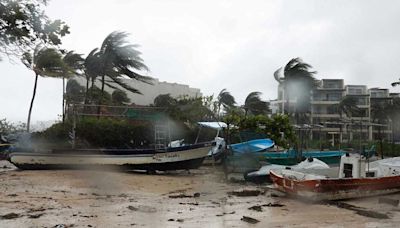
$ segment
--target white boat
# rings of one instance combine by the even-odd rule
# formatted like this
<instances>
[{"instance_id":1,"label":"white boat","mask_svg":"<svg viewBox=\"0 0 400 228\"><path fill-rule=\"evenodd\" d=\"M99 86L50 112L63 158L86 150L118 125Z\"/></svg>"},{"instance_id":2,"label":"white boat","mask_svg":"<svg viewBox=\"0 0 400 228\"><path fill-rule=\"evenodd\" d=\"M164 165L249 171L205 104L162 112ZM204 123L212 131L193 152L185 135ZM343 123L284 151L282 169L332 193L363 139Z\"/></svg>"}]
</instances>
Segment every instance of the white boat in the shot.
<instances>
[{"instance_id":1,"label":"white boat","mask_svg":"<svg viewBox=\"0 0 400 228\"><path fill-rule=\"evenodd\" d=\"M273 164L269 164L262 167L259 170L246 173L244 176L245 180L258 183L269 182L271 182L270 175L270 171L273 170L280 170L284 169L297 170L316 170L327 169L331 168L327 164L320 160L315 158L309 158L305 160L296 165L290 166L279 165Z\"/></svg>"},{"instance_id":2,"label":"white boat","mask_svg":"<svg viewBox=\"0 0 400 228\"><path fill-rule=\"evenodd\" d=\"M158 170L162 171L169 170L186 170L198 168L202 163L211 147L216 143L213 142L205 142L196 144L170 148L165 148L165 150L145 149L80 149L72 150L28 151L13 152L9 154L7 159L16 166L21 169L76 169L99 168L111 166L118 167L123 169L138 170L144 170L153 171Z\"/></svg>"}]
</instances>

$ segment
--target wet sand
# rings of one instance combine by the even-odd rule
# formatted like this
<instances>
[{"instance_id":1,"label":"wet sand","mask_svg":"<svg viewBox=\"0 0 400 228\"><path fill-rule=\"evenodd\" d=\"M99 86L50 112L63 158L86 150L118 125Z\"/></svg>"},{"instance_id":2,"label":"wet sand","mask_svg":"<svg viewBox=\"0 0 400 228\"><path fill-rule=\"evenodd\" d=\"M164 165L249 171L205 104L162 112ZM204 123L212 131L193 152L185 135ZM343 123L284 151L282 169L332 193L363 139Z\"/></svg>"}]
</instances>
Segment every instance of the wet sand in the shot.
<instances>
[{"instance_id":1,"label":"wet sand","mask_svg":"<svg viewBox=\"0 0 400 228\"><path fill-rule=\"evenodd\" d=\"M266 187L249 184L227 182L218 167L205 166L198 170L193 170L189 173L185 172L173 172L151 175L134 172L61 170L20 171L6 161L0 161L0 227L397 227L400 221L400 207L378 203L379 197L344 201L349 204L388 215L389 219L378 219L358 214L354 211L322 203L308 203L278 195ZM242 189L258 190L264 193L257 196L239 197L227 193ZM244 215L261 221L253 224L241 220ZM384 197L395 199L400 199L400 194L395 194ZM259 205L253 210L248 208ZM281 207L270 207L276 205Z\"/></svg>"}]
</instances>

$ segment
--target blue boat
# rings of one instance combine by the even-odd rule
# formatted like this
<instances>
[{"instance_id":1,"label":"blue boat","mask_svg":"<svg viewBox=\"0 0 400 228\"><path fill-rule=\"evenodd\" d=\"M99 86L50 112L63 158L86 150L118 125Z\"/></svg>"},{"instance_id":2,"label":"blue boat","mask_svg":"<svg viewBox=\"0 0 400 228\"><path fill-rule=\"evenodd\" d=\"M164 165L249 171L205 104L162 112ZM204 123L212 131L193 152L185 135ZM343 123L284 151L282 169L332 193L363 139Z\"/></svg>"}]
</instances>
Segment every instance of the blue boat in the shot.
<instances>
[{"instance_id":1,"label":"blue boat","mask_svg":"<svg viewBox=\"0 0 400 228\"><path fill-rule=\"evenodd\" d=\"M292 149L289 150L284 152L266 152L262 153L262 159L264 159L270 163L273 164L288 165L292 165L297 164L302 157L309 158L309 157L316 158L328 164L336 164L340 162L340 160L341 156L345 154L346 152L340 150L334 151L320 151L316 150L312 151L303 151L300 157L300 155L296 150Z\"/></svg>"},{"instance_id":2,"label":"blue boat","mask_svg":"<svg viewBox=\"0 0 400 228\"><path fill-rule=\"evenodd\" d=\"M234 154L251 153L256 153L260 152L265 151L270 148L272 148L275 144L273 140L269 139L254 139L256 140L252 140L241 143L233 144L230 145L230 147Z\"/></svg>"},{"instance_id":3,"label":"blue boat","mask_svg":"<svg viewBox=\"0 0 400 228\"><path fill-rule=\"evenodd\" d=\"M231 144L230 148L233 153L233 157L241 159L240 155L247 154L252 154L259 158L268 162L272 164L289 165L295 165L301 161L302 157L309 158L309 157L316 158L328 164L332 164L339 163L341 156L345 154L345 152L340 150L332 151L320 151L318 150L304 151L300 154L296 150L292 149L282 152L276 152L268 151L268 149L272 148L275 144L273 140L265 138L267 139L257 139L244 142L236 144Z\"/></svg>"}]
</instances>

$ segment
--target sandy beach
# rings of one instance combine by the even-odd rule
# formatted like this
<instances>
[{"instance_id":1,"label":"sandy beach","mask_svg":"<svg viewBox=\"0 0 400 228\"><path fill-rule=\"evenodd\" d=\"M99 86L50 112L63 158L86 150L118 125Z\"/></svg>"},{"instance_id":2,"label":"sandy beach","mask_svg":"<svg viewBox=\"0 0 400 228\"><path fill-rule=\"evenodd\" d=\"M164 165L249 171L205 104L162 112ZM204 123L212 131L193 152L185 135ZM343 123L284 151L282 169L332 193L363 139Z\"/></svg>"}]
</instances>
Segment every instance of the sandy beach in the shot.
<instances>
[{"instance_id":1,"label":"sandy beach","mask_svg":"<svg viewBox=\"0 0 400 228\"><path fill-rule=\"evenodd\" d=\"M151 175L135 172L103 171L55 170L21 171L6 161L0 161L0 168L0 227L396 227L400 221L400 208L386 203L378 203L380 197L345 201L346 205L351 205L371 213L359 212L324 203L309 203L285 197L268 188L247 183L234 183L226 181L219 167L204 166L189 173L181 171ZM256 196L236 196L229 192L239 192L243 189L261 193ZM399 199L400 194L392 194L384 198ZM242 216L253 218L260 222L245 221Z\"/></svg>"}]
</instances>

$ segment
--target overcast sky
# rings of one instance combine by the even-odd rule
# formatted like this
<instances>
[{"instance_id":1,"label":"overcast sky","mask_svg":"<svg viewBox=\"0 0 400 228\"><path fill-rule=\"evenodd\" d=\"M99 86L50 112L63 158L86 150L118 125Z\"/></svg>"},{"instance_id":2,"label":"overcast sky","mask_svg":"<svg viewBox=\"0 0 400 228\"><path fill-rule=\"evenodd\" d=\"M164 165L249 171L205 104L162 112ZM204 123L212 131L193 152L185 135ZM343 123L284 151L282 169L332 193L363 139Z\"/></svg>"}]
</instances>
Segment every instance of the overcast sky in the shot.
<instances>
[{"instance_id":1,"label":"overcast sky","mask_svg":"<svg viewBox=\"0 0 400 228\"><path fill-rule=\"evenodd\" d=\"M109 33L116 30L126 31L131 34L129 40L133 43L139 44L145 64L150 68L150 75L164 81L186 84L200 89L204 95L218 94L221 89L226 88L233 94L239 103L243 102L248 93L255 91L262 91L264 99L275 99L277 95L277 83L273 78L273 72L278 68L285 65L291 58L300 57L318 71L317 78L344 78L346 84L366 84L371 87L390 87L390 83L400 77L400 1L359 0L311 1L282 1L184 0L109 0L105 1L91 0L52 0L46 8L47 14L53 19L61 19L69 25L71 33L63 39L63 47L86 55L89 51L98 46ZM11 64L4 58L0 65L1 79L0 86L0 118L6 118L13 121L26 121L35 76L21 64ZM40 78L32 116L33 121L56 119L61 112L62 87L61 80L45 78ZM400 92L400 88L389 88L394 92Z\"/></svg>"}]
</instances>

